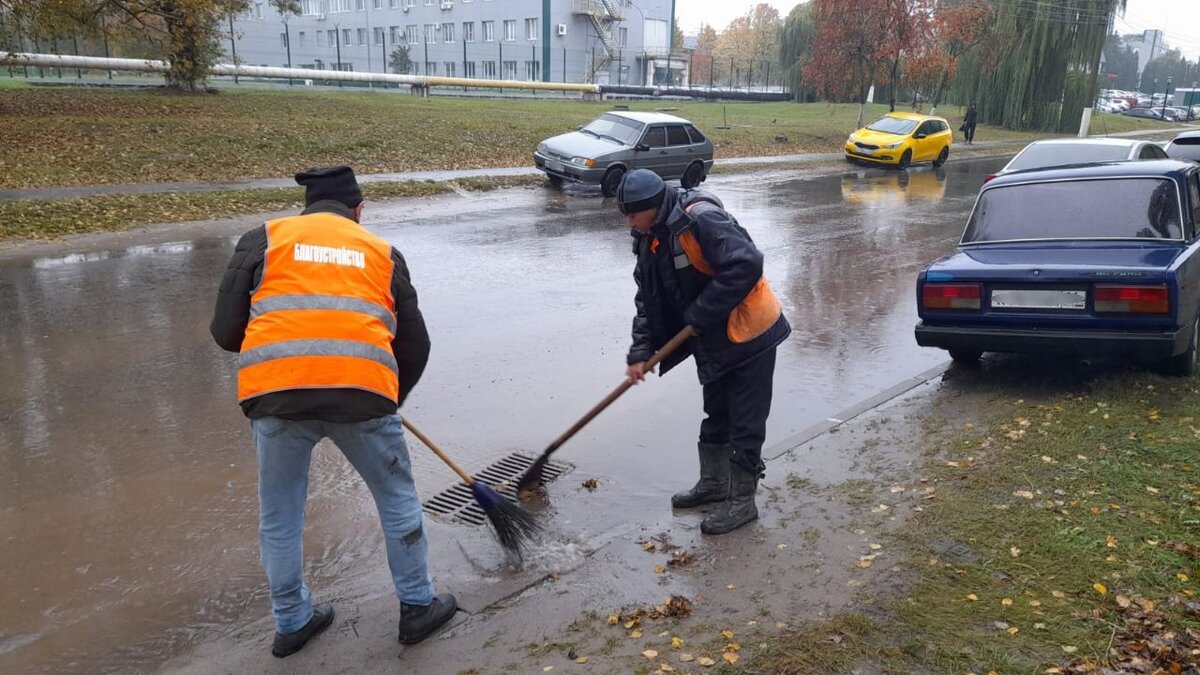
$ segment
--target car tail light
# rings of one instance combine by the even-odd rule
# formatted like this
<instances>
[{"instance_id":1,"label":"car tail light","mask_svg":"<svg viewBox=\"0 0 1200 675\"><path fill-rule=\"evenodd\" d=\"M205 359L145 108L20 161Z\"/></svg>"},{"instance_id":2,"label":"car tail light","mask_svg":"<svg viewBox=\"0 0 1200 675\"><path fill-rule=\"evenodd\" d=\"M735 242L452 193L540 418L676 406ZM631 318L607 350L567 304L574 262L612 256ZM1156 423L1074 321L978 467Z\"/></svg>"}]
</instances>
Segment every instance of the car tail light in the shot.
<instances>
[{"instance_id":1,"label":"car tail light","mask_svg":"<svg viewBox=\"0 0 1200 675\"><path fill-rule=\"evenodd\" d=\"M985 184L997 177L997 174L991 174L986 176L983 182Z\"/></svg>"},{"instance_id":2,"label":"car tail light","mask_svg":"<svg viewBox=\"0 0 1200 675\"><path fill-rule=\"evenodd\" d=\"M1168 291L1166 285L1149 286L1102 285L1096 285L1094 289L1094 307L1096 312L1105 313L1167 314L1170 309Z\"/></svg>"},{"instance_id":3,"label":"car tail light","mask_svg":"<svg viewBox=\"0 0 1200 675\"><path fill-rule=\"evenodd\" d=\"M977 283L964 284L928 283L922 287L922 304L925 309L970 309L977 310L981 308L981 285Z\"/></svg>"}]
</instances>

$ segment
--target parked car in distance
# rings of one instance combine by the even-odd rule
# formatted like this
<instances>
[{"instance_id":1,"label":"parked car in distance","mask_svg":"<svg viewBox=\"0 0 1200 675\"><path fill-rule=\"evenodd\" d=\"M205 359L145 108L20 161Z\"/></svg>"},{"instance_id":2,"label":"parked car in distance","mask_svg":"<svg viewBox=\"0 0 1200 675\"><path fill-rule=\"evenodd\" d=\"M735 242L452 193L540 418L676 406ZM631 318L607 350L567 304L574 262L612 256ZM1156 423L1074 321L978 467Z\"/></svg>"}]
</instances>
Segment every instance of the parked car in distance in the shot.
<instances>
[{"instance_id":1,"label":"parked car in distance","mask_svg":"<svg viewBox=\"0 0 1200 675\"><path fill-rule=\"evenodd\" d=\"M844 155L850 161L894 166L903 169L915 162L931 161L934 166L942 166L948 157L954 136L947 121L943 118L903 112L893 112L852 133L844 144Z\"/></svg>"},{"instance_id":2,"label":"parked car in distance","mask_svg":"<svg viewBox=\"0 0 1200 675\"><path fill-rule=\"evenodd\" d=\"M1068 138L1035 141L1026 146L1001 170L985 178L985 183L999 176L1019 171L1079 164L1128 160L1165 159L1169 156L1159 144L1150 141L1108 138Z\"/></svg>"},{"instance_id":3,"label":"parked car in distance","mask_svg":"<svg viewBox=\"0 0 1200 675\"><path fill-rule=\"evenodd\" d=\"M1186 131L1179 134L1166 145L1165 151L1169 157L1182 160L1200 162L1200 131Z\"/></svg>"},{"instance_id":4,"label":"parked car in distance","mask_svg":"<svg viewBox=\"0 0 1200 675\"><path fill-rule=\"evenodd\" d=\"M1050 353L1081 355L1126 355L1157 362L1169 373L1185 376L1195 372L1200 312L1200 239L1196 235L1200 213L1200 164L1172 160L1100 164L1015 173L998 178L983 186L956 251L931 263L919 273L916 286L919 318L914 334L919 345L947 349L956 362L974 363L983 352Z\"/></svg>"},{"instance_id":5,"label":"parked car in distance","mask_svg":"<svg viewBox=\"0 0 1200 675\"><path fill-rule=\"evenodd\" d=\"M1135 107L1137 108L1132 108L1120 114L1133 117L1163 120L1163 118L1158 109L1143 107Z\"/></svg>"},{"instance_id":6,"label":"parked car in distance","mask_svg":"<svg viewBox=\"0 0 1200 675\"><path fill-rule=\"evenodd\" d=\"M684 188L692 188L704 181L713 163L713 143L688 120L667 114L644 112L613 111L605 113L576 131L549 138L539 143L534 156L535 167L546 173L552 184L559 185L566 181L600 185L605 197L614 197L625 173L633 169L650 169L665 179L679 179Z\"/></svg>"}]
</instances>

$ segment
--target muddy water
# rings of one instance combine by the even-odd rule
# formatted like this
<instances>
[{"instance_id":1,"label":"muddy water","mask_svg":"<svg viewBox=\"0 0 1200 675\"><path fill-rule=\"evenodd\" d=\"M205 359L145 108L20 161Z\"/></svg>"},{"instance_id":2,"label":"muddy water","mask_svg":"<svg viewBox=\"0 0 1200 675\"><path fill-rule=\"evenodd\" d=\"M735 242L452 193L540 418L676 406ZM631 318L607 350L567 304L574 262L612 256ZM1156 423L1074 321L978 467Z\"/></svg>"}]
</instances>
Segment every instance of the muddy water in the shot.
<instances>
[{"instance_id":1,"label":"muddy water","mask_svg":"<svg viewBox=\"0 0 1200 675\"><path fill-rule=\"evenodd\" d=\"M255 472L247 427L234 402L232 358L213 346L207 334L214 289L236 237L213 235L164 244L153 243L0 258L0 456L0 578L0 672L129 670L149 668L189 645L266 614L265 588L257 557ZM634 292L628 238L612 206L591 194L563 194L540 189L372 206L367 224L405 251L435 343L430 367L405 411L464 464L475 469L513 449L537 450L619 381ZM913 345L913 276L921 264L953 246L980 182L999 162L961 162L943 170L867 171L815 178L774 174L714 178L709 184L757 239L796 333L780 350L769 444L946 358ZM659 501L696 469L693 447L701 396L690 364L670 376L639 386L561 452L582 471L604 475L619 497ZM305 549L313 584L383 565L375 514L368 495L337 451L327 446L314 456ZM414 446L414 470L425 495L452 483L451 474Z\"/></svg>"}]
</instances>

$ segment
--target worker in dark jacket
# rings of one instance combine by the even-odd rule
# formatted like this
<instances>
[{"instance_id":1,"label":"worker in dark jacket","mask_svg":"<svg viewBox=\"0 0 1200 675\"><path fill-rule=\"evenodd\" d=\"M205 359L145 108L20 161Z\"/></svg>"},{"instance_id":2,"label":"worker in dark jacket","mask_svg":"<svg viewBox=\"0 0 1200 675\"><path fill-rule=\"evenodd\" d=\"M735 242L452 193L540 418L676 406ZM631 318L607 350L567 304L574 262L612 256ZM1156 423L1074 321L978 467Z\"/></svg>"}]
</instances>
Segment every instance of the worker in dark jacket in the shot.
<instances>
[{"instance_id":1,"label":"worker in dark jacket","mask_svg":"<svg viewBox=\"0 0 1200 675\"><path fill-rule=\"evenodd\" d=\"M299 215L270 221L242 235L220 285L211 332L219 347L238 354L238 400L250 423L257 447L260 512L260 550L270 586L276 632L272 653L281 658L297 651L333 621L331 605L314 606L303 580L302 535L311 451L322 438L330 438L364 479L378 507L394 586L401 603L398 640L405 644L419 643L456 612L455 597L435 594L427 563L427 541L398 409L420 378L429 356L429 338L403 256L391 246L359 225L364 200L352 170L343 166L306 170L295 177L305 188L305 210Z\"/></svg>"},{"instance_id":2,"label":"worker in dark jacket","mask_svg":"<svg viewBox=\"0 0 1200 675\"><path fill-rule=\"evenodd\" d=\"M964 131L965 139L967 144L973 144L978 118L978 111L975 103L970 103L969 107L965 115L962 130Z\"/></svg>"},{"instance_id":3,"label":"worker in dark jacket","mask_svg":"<svg viewBox=\"0 0 1200 675\"><path fill-rule=\"evenodd\" d=\"M746 232L713 194L698 190L688 191L667 186L657 174L644 169L627 173L618 191L618 204L635 238L637 295L631 347L627 357L627 377L635 383L644 379L646 361L677 332L690 325L698 334L662 362L662 374L693 354L703 391L705 419L701 424L699 438L700 478L694 487L671 497L674 508L690 508L717 501L720 505L702 521L701 530L708 534L724 534L758 518L754 492L766 466L760 457L772 398L772 383L777 347L791 332L778 301L763 274L763 256Z\"/></svg>"}]
</instances>

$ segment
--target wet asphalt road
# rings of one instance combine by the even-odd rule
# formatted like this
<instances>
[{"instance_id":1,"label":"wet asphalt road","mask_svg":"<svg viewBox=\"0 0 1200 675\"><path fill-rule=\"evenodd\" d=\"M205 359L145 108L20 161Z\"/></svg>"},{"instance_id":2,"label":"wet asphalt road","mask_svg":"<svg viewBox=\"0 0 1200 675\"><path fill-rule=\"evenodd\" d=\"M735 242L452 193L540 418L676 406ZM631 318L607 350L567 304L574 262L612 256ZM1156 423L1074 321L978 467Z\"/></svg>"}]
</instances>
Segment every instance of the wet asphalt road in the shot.
<instances>
[{"instance_id":1,"label":"wet asphalt road","mask_svg":"<svg viewBox=\"0 0 1200 675\"><path fill-rule=\"evenodd\" d=\"M235 403L233 358L214 347L207 333L215 287L237 237L223 232L161 244L139 244L49 255L0 254L0 382L0 596L8 600L0 621L0 672L150 668L187 646L266 613L265 583L258 565L254 457L246 423ZM515 450L536 452L621 380L633 302L629 236L612 203L586 191L531 189L369 205L366 224L404 251L434 340L431 362L404 412L471 471ZM863 169L829 177L782 172L717 176L708 183L765 250L768 275L795 330L780 350L767 444L772 444L864 398L946 360L944 353L914 346L914 276L923 263L953 248L982 179L1005 160L964 161L902 173ZM668 376L639 385L558 453L577 468L569 480L599 474L634 519L644 503L656 508L695 474L694 442L702 400L693 367L686 363ZM328 446L314 456L306 537L310 584L382 564L379 530L369 495L340 455ZM451 474L414 440L409 442L419 487L425 497L454 483Z\"/></svg>"}]
</instances>

